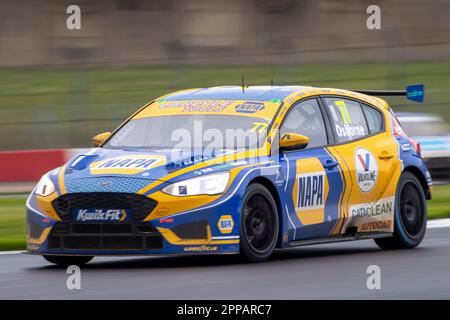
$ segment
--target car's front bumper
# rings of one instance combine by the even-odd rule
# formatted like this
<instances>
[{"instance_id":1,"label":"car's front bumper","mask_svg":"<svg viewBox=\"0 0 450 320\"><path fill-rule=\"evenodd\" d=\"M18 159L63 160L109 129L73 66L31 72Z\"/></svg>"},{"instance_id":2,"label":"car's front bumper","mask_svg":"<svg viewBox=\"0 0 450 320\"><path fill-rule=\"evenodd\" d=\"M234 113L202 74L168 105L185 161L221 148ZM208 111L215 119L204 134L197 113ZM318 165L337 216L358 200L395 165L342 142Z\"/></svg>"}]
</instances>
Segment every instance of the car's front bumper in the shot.
<instances>
[{"instance_id":1,"label":"car's front bumper","mask_svg":"<svg viewBox=\"0 0 450 320\"><path fill-rule=\"evenodd\" d=\"M210 204L186 211L174 214L167 212L164 216L148 220L115 222L81 222L68 219L62 220L57 216L44 213L43 207L32 193L27 202L27 252L32 254L51 255L169 255L212 253L239 253L239 217L240 197L236 195L224 195ZM232 220L231 229L229 222L225 227L221 226L222 219Z\"/></svg>"}]
</instances>

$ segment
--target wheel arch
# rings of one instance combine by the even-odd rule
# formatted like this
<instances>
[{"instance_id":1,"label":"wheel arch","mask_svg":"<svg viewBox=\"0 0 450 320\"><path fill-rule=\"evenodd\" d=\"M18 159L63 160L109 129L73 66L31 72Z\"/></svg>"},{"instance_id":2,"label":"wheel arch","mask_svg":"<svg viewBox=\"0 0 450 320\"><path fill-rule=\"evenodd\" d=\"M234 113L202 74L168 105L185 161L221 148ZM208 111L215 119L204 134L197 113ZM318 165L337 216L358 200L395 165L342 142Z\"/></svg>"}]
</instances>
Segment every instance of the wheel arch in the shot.
<instances>
[{"instance_id":1,"label":"wheel arch","mask_svg":"<svg viewBox=\"0 0 450 320\"><path fill-rule=\"evenodd\" d=\"M275 201L277 207L279 224L279 229L277 243L276 247L281 247L282 240L283 222L282 206L280 197L276 187L275 186L272 181L264 177L259 176L261 177L256 177L250 181L248 185L255 184L253 183L258 183L262 185L268 189Z\"/></svg>"},{"instance_id":2,"label":"wheel arch","mask_svg":"<svg viewBox=\"0 0 450 320\"><path fill-rule=\"evenodd\" d=\"M425 194L426 199L429 200L431 199L431 195L430 188L424 175L420 169L414 166L409 166L404 168L403 172L409 172L413 174L419 181L422 187Z\"/></svg>"}]
</instances>

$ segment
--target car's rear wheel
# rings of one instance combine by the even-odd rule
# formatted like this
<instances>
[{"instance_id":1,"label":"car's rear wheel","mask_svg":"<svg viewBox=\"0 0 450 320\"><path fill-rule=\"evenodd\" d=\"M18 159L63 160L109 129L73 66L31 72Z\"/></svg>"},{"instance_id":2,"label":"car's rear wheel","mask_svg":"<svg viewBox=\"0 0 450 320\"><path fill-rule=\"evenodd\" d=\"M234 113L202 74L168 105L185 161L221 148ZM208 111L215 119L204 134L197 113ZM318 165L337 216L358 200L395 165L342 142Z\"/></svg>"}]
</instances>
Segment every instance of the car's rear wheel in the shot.
<instances>
[{"instance_id":1,"label":"car's rear wheel","mask_svg":"<svg viewBox=\"0 0 450 320\"><path fill-rule=\"evenodd\" d=\"M93 259L93 256L68 256L48 255L43 255L44 259L51 263L61 266L63 266L76 265L81 266L87 263Z\"/></svg>"},{"instance_id":2,"label":"car's rear wheel","mask_svg":"<svg viewBox=\"0 0 450 320\"><path fill-rule=\"evenodd\" d=\"M255 262L265 261L270 257L275 247L277 242L279 226L277 206L273 197L269 191L262 185L258 183L253 183L247 189L244 198L241 212L240 225L240 246L241 254L248 260Z\"/></svg>"},{"instance_id":3,"label":"car's rear wheel","mask_svg":"<svg viewBox=\"0 0 450 320\"><path fill-rule=\"evenodd\" d=\"M394 212L395 220L393 237L385 238L375 239L376 244L383 249L392 249L413 248L419 245L423 239L426 231L427 213L426 199L424 191L419 181L416 176L409 172L405 172L401 176L397 187L395 213Z\"/></svg>"}]
</instances>

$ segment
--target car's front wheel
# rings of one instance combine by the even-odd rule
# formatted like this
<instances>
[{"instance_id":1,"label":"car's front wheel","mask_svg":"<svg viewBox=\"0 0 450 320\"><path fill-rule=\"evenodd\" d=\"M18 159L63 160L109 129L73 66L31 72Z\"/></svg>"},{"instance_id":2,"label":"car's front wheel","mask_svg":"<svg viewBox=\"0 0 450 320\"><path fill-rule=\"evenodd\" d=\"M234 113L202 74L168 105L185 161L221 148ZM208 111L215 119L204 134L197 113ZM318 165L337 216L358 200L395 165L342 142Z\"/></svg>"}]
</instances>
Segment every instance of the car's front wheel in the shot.
<instances>
[{"instance_id":1,"label":"car's front wheel","mask_svg":"<svg viewBox=\"0 0 450 320\"><path fill-rule=\"evenodd\" d=\"M266 261L271 255L275 247L277 242L279 226L277 206L273 197L266 187L258 183L253 183L247 189L243 201L240 222L240 246L241 254L247 259L254 262Z\"/></svg>"},{"instance_id":2,"label":"car's front wheel","mask_svg":"<svg viewBox=\"0 0 450 320\"><path fill-rule=\"evenodd\" d=\"M65 266L76 265L81 266L87 263L93 259L93 256L69 256L47 255L43 255L44 259L51 263L61 266Z\"/></svg>"},{"instance_id":3,"label":"car's front wheel","mask_svg":"<svg viewBox=\"0 0 450 320\"><path fill-rule=\"evenodd\" d=\"M424 191L419 181L416 176L409 172L405 172L401 176L398 184L396 196L394 232L393 237L385 238L375 239L376 244L383 249L393 249L412 248L418 246L423 239L426 231L427 215L427 206Z\"/></svg>"}]
</instances>

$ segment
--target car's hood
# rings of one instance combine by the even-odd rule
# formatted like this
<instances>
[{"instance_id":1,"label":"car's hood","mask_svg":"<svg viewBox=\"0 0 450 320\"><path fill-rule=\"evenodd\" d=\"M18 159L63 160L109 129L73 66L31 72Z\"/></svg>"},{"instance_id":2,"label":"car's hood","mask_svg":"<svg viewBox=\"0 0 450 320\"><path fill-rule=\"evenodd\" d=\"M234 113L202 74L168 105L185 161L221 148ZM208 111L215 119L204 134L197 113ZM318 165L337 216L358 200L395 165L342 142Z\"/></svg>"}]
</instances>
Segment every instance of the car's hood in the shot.
<instances>
[{"instance_id":1,"label":"car's hood","mask_svg":"<svg viewBox=\"0 0 450 320\"><path fill-rule=\"evenodd\" d=\"M199 169L197 165L232 152L228 150L207 153L166 150L136 150L96 148L75 156L69 161L64 169L64 183L67 192L94 192L98 191L131 192L136 192L147 186L153 181L158 180L164 182L177 180L177 171L188 168ZM224 166L216 166L206 172L224 171ZM237 160L236 165L244 164ZM200 169L199 174L205 173Z\"/></svg>"}]
</instances>

